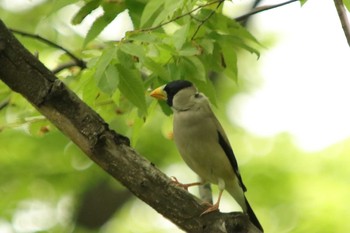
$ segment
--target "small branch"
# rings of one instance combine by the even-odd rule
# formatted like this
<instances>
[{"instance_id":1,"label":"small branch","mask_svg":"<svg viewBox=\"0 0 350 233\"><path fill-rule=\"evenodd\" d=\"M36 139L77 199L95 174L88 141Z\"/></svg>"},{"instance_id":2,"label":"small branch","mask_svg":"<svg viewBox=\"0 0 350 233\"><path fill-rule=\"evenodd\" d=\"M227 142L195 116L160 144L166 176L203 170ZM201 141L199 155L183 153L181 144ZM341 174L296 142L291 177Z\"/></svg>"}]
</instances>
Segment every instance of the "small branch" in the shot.
<instances>
[{"instance_id":1,"label":"small branch","mask_svg":"<svg viewBox=\"0 0 350 233\"><path fill-rule=\"evenodd\" d=\"M234 19L239 22L243 21L247 18L253 15L269 10L283 6L294 2L299 2L299 0L291 0L283 3L281 3L274 5L270 5L258 7L254 9L250 12L238 17Z\"/></svg>"},{"instance_id":2,"label":"small branch","mask_svg":"<svg viewBox=\"0 0 350 233\"><path fill-rule=\"evenodd\" d=\"M1 132L6 129L10 129L15 128L28 124L30 124L38 122L46 121L47 119L43 116L36 116L34 117L27 117L22 120L6 124L2 125L0 125L0 132Z\"/></svg>"},{"instance_id":3,"label":"small branch","mask_svg":"<svg viewBox=\"0 0 350 233\"><path fill-rule=\"evenodd\" d=\"M222 0L217 0L210 2L199 6L182 15L180 15L166 22L160 24L156 26L148 28L136 30L136 31L143 32L152 31L162 27L163 26L175 21L184 17L187 16L191 15L194 12L200 9L214 4L219 3L219 5L224 1Z\"/></svg>"},{"instance_id":4,"label":"small branch","mask_svg":"<svg viewBox=\"0 0 350 233\"><path fill-rule=\"evenodd\" d=\"M7 97L7 98L0 102L0 111L9 105L10 101L10 97Z\"/></svg>"},{"instance_id":5,"label":"small branch","mask_svg":"<svg viewBox=\"0 0 350 233\"><path fill-rule=\"evenodd\" d=\"M342 27L346 38L349 46L350 46L350 26L349 21L347 17L347 11L345 8L342 0L334 0L335 7L336 7L339 18L341 22Z\"/></svg>"},{"instance_id":6,"label":"small branch","mask_svg":"<svg viewBox=\"0 0 350 233\"><path fill-rule=\"evenodd\" d=\"M47 44L52 47L59 49L63 51L70 57L74 60L76 66L80 67L81 69L85 69L86 67L86 62L74 55L73 53L59 45L49 40L38 35L33 34L21 31L20 30L10 29L12 32L23 36L33 38Z\"/></svg>"},{"instance_id":7,"label":"small branch","mask_svg":"<svg viewBox=\"0 0 350 233\"><path fill-rule=\"evenodd\" d=\"M201 20L201 21L193 35L191 39L192 40L194 39L199 30L205 22L209 20L220 6L223 2L224 1L219 1L217 6L215 10L211 11L210 13L205 19Z\"/></svg>"},{"instance_id":8,"label":"small branch","mask_svg":"<svg viewBox=\"0 0 350 233\"><path fill-rule=\"evenodd\" d=\"M69 62L61 64L52 70L53 74L56 74L62 71L62 70L71 68L77 66L76 62L74 61L69 61Z\"/></svg>"}]
</instances>

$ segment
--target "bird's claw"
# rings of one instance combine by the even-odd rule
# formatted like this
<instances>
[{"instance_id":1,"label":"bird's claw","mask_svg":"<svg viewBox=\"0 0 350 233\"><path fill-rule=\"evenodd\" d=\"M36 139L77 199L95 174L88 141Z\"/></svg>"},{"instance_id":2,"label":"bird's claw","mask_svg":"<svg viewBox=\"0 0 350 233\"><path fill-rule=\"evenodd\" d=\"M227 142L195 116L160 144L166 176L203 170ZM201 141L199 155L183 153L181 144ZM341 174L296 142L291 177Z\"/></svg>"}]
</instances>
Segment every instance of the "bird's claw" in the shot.
<instances>
[{"instance_id":1,"label":"bird's claw","mask_svg":"<svg viewBox=\"0 0 350 233\"><path fill-rule=\"evenodd\" d=\"M185 184L182 183L178 181L176 177L172 176L171 178L172 180L171 184L172 183L178 186L183 188L188 191L188 188L192 186L196 186L201 185L204 183L202 182L196 182Z\"/></svg>"},{"instance_id":2,"label":"bird's claw","mask_svg":"<svg viewBox=\"0 0 350 233\"><path fill-rule=\"evenodd\" d=\"M202 212L200 216L202 216L208 213L216 211L219 211L219 207L218 203L215 203L214 205L210 203L206 202L205 202L202 204L209 205L209 209L208 207L203 213Z\"/></svg>"},{"instance_id":3,"label":"bird's claw","mask_svg":"<svg viewBox=\"0 0 350 233\"><path fill-rule=\"evenodd\" d=\"M186 190L187 192L188 190L188 185L184 184L180 182L179 182L177 178L173 176L169 177L172 179L171 183L173 183L173 184L182 188Z\"/></svg>"}]
</instances>

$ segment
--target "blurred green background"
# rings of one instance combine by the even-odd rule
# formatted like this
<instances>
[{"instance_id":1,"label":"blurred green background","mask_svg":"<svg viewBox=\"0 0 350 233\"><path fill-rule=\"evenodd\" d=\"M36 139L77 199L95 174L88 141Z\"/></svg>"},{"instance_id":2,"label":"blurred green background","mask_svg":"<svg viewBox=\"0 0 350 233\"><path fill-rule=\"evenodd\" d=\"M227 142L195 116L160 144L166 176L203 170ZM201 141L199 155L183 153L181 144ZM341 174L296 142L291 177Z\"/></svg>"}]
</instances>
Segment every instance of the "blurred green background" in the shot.
<instances>
[{"instance_id":1,"label":"blurred green background","mask_svg":"<svg viewBox=\"0 0 350 233\"><path fill-rule=\"evenodd\" d=\"M136 198L92 162L69 140L45 119L19 95L9 90L4 84L0 82L0 103L5 103L0 112L0 233L43 232L99 232L103 233L118 232L181 232L178 228ZM290 132L282 131L269 136L263 136L246 129L234 119L236 113L232 111L232 103L238 95L250 93L260 90L265 81L261 72L264 64L253 55L243 52L238 54L238 69L239 73L238 82L219 76L212 79L217 95L217 103L214 110L226 130L239 163L243 179L248 189L247 196L249 201L265 229L268 233L340 232L350 232L350 224L346 220L350 213L349 206L350 156L350 139L344 138L313 151L302 149ZM59 73L66 83L108 122L113 129L131 138L134 148L168 175L175 176L183 182L191 182L197 178L183 163L170 137L172 125L172 119L163 113L157 102L146 96L146 100L150 107L145 121L137 117L137 111L132 109L128 104L118 105L110 100L110 96L100 93L94 82L83 78L89 75L89 70L79 73L73 69L68 72ZM39 34L78 54L84 39L75 29L67 26L65 16L70 9L55 11L63 1L12 1L0 0L0 17L9 27ZM34 39L18 36L21 42L33 53L39 53L40 60L51 69L68 59L61 52ZM247 26L263 45L260 57L263 60L270 50L277 47L284 36L275 31L262 31L258 19ZM222 210L233 211L232 198L225 195ZM93 57L96 53L91 48L80 54L86 58ZM323 125L319 125L319 137L328 132L322 130ZM263 108L254 118L259 118L266 113ZM295 112L296 117L308 113L302 112ZM312 95L313 91L311 87L308 91ZM94 99L98 92L99 100ZM189 190L195 194L197 189ZM214 196L218 195L214 187Z\"/></svg>"}]
</instances>

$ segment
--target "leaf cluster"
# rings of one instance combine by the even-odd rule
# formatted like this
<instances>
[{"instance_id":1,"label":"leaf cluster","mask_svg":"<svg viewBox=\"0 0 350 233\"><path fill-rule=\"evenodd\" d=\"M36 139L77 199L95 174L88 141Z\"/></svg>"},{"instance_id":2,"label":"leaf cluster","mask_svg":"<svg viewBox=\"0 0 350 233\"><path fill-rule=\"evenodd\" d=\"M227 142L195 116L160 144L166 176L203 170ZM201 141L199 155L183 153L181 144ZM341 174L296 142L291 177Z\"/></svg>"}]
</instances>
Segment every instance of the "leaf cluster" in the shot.
<instances>
[{"instance_id":1,"label":"leaf cluster","mask_svg":"<svg viewBox=\"0 0 350 233\"><path fill-rule=\"evenodd\" d=\"M129 0L119 1L112 1L92 0L85 3L76 14L72 20L72 24L79 24L94 10L99 7L103 9L103 14L95 20L88 32L84 42L84 46L92 46L96 37L121 12L128 10L134 26L133 30L127 32L123 40L102 44L103 48L100 54L90 59L88 65L91 75L94 79L98 88L103 92L112 96L113 101L119 101L122 97L137 107L140 116L146 116L149 105L146 100L146 93L149 87L155 86L177 79L186 79L194 82L215 104L215 95L213 83L208 79L211 73L223 74L227 77L236 81L238 76L237 67L237 53L242 49L258 55L259 43L249 32L238 23L222 14L222 0L208 1L183 0L177 1L167 0L133 1Z\"/></svg>"}]
</instances>

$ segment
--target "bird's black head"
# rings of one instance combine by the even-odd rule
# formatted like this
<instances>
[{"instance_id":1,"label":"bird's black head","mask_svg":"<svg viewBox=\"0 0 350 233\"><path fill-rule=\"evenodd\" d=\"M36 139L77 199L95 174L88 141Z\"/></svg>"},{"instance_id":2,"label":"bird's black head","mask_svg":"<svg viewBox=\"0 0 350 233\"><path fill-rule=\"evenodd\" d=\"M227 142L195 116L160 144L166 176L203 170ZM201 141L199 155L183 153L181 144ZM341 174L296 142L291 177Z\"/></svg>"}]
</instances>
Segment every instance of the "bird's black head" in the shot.
<instances>
[{"instance_id":1,"label":"bird's black head","mask_svg":"<svg viewBox=\"0 0 350 233\"><path fill-rule=\"evenodd\" d=\"M164 90L167 94L167 104L171 107L173 104L173 99L176 94L181 90L188 87L192 86L194 85L190 82L185 80L176 80L167 84L164 88Z\"/></svg>"}]
</instances>

